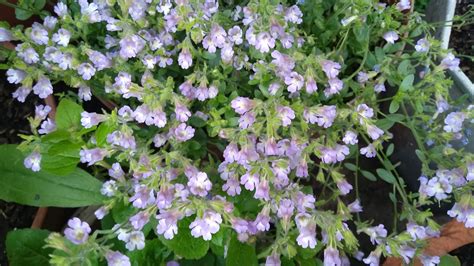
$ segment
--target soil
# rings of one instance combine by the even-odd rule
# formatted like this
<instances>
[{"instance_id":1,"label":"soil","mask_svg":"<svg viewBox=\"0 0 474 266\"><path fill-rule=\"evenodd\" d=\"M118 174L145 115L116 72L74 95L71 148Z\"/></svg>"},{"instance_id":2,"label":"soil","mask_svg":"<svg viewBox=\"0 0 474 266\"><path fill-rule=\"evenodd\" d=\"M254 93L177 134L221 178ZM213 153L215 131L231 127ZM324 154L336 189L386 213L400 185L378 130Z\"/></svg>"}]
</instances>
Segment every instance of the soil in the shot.
<instances>
[{"instance_id":1,"label":"soil","mask_svg":"<svg viewBox=\"0 0 474 266\"><path fill-rule=\"evenodd\" d=\"M37 101L34 97L28 97L25 103L21 104L12 98L11 93L16 89L6 81L5 73L3 70L0 75L0 144L13 143L18 143L22 141L18 134L27 134L30 132L27 117L34 113L34 107ZM30 227L37 209L36 207L31 207L7 202L0 200L0 265L8 265L7 262L5 247L5 239L8 232L16 228L26 228Z\"/></svg>"},{"instance_id":2,"label":"soil","mask_svg":"<svg viewBox=\"0 0 474 266\"><path fill-rule=\"evenodd\" d=\"M451 35L450 42L450 47L454 49L460 57L461 61L460 67L467 76L472 80L474 79L474 60L464 56L474 56L474 24L470 24L459 28L453 28ZM469 9L469 5L474 5L474 0L458 0L455 15L464 15Z\"/></svg>"}]
</instances>

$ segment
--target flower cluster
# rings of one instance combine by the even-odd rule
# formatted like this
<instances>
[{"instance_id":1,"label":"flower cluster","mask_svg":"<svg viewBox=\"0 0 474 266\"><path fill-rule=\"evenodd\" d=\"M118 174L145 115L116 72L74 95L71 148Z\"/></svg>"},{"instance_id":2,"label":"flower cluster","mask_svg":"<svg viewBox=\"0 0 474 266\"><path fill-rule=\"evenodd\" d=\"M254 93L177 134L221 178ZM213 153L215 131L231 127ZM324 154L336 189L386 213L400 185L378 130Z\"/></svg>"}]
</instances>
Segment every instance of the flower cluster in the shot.
<instances>
[{"instance_id":1,"label":"flower cluster","mask_svg":"<svg viewBox=\"0 0 474 266\"><path fill-rule=\"evenodd\" d=\"M188 235L201 241L215 241L227 250L232 237L243 243L257 243L268 265L281 265L281 257L298 260L297 250L315 250L318 244L325 248L321 255L325 265L348 265L349 257L377 266L381 256L398 256L407 263L420 253L425 239L439 233L431 213L423 213L422 207L436 201L455 199L456 203L448 214L470 227L474 227L474 199L471 194L474 183L474 155L452 147L466 138L466 126L474 121L474 108L454 107L448 93L449 84L443 71L458 68L459 60L431 37L427 27L415 27L417 23L402 25L412 4L409 0L390 6L372 1L339 1L329 8L315 0L289 6L273 1L250 1L244 6L210 0L138 0L124 1L78 0L73 7L60 2L54 8L54 14L25 30L0 28L0 40L19 40L7 74L9 82L20 86L11 95L22 103L31 92L41 99L54 96L53 84L62 81L70 87L69 96L80 103L94 98L112 102L102 114L84 109L73 101L65 99L78 108L77 123L65 126L65 120L48 118L51 107L39 105L30 121L34 133L23 148L29 153L23 164L32 171L51 170L41 161L52 156L53 146L60 142L64 151L53 156L74 157L105 180L100 191L105 200L95 214L99 220L110 218L114 225L92 235L88 224L76 218L70 220L64 234L69 242L101 255L109 265L131 265L131 259L122 253L144 249L153 234L177 255L163 258L172 266L183 254L173 242ZM383 224L375 226L358 220L364 201L359 196L357 179L360 173L371 179L376 177L359 165L359 160L379 160L385 169L375 170L381 179L393 186L406 224L397 234L390 234ZM394 123L404 125L415 136L422 165L419 194L408 192L395 164L389 158L393 149ZM357 239L360 234L367 234L375 248L368 254L363 253ZM439 262L439 258L422 255L421 259L426 266ZM125 248L121 251L107 243L116 237ZM65 249L70 264L76 261L75 249ZM424 73L417 73L414 66L425 65ZM406 43L414 45L414 50L403 50ZM115 213L126 208L126 218ZM425 37L419 39L420 29L426 29ZM408 19L418 21L419 15L415 13ZM325 24L329 13L331 26ZM312 12L315 7L326 12ZM416 73L420 80L414 83Z\"/></svg>"}]
</instances>

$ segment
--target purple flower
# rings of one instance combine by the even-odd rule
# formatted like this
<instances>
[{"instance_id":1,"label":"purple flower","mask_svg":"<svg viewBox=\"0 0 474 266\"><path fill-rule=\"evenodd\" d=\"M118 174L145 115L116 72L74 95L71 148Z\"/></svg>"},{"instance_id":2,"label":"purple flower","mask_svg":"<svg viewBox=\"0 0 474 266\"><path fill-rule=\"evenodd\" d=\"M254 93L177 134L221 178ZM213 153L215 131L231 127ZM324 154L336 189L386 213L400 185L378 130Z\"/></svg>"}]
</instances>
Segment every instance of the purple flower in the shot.
<instances>
[{"instance_id":1,"label":"purple flower","mask_svg":"<svg viewBox=\"0 0 474 266\"><path fill-rule=\"evenodd\" d=\"M210 180L208 178L207 174L203 172L200 172L190 178L187 184L192 194L197 195L203 197L205 197L211 189L212 188L212 184Z\"/></svg>"},{"instance_id":2,"label":"purple flower","mask_svg":"<svg viewBox=\"0 0 474 266\"><path fill-rule=\"evenodd\" d=\"M300 90L304 85L304 77L299 74L296 72L292 72L287 76L285 77L284 81L287 86L288 84L287 90L291 93L295 93L295 92Z\"/></svg>"},{"instance_id":3,"label":"purple flower","mask_svg":"<svg viewBox=\"0 0 474 266\"><path fill-rule=\"evenodd\" d=\"M125 94L129 92L129 89L132 83L131 79L131 75L129 73L123 72L121 71L115 78L115 83L112 85L116 88L117 88L119 93L121 94Z\"/></svg>"},{"instance_id":4,"label":"purple flower","mask_svg":"<svg viewBox=\"0 0 474 266\"><path fill-rule=\"evenodd\" d=\"M134 207L143 209L150 205L152 205L155 201L154 191L149 189L144 185L136 185L134 189L134 193L135 193L129 200L129 202L133 202L132 204Z\"/></svg>"},{"instance_id":5,"label":"purple flower","mask_svg":"<svg viewBox=\"0 0 474 266\"><path fill-rule=\"evenodd\" d=\"M274 253L271 255L266 257L266 259L265 266L281 266L280 255L276 253Z\"/></svg>"},{"instance_id":6,"label":"purple flower","mask_svg":"<svg viewBox=\"0 0 474 266\"><path fill-rule=\"evenodd\" d=\"M92 95L90 87L86 86L81 86L78 91L78 95L81 100L86 101L90 101L92 97Z\"/></svg>"},{"instance_id":7,"label":"purple flower","mask_svg":"<svg viewBox=\"0 0 474 266\"><path fill-rule=\"evenodd\" d=\"M437 256L435 256L421 255L419 258L424 266L435 266L439 264L440 262L440 258Z\"/></svg>"},{"instance_id":8,"label":"purple flower","mask_svg":"<svg viewBox=\"0 0 474 266\"><path fill-rule=\"evenodd\" d=\"M40 168L41 158L41 154L37 152L34 152L30 154L24 159L24 166L29 169L30 169L35 172L36 172L40 171L41 167Z\"/></svg>"},{"instance_id":9,"label":"purple flower","mask_svg":"<svg viewBox=\"0 0 474 266\"><path fill-rule=\"evenodd\" d=\"M251 111L248 111L239 118L239 127L242 129L246 129L251 126L253 125L256 120L255 113Z\"/></svg>"},{"instance_id":10,"label":"purple flower","mask_svg":"<svg viewBox=\"0 0 474 266\"><path fill-rule=\"evenodd\" d=\"M6 73L8 77L7 79L9 83L14 84L18 84L22 82L26 76L26 72L22 71L23 70L18 70L10 68L11 69L8 69L7 73Z\"/></svg>"},{"instance_id":11,"label":"purple flower","mask_svg":"<svg viewBox=\"0 0 474 266\"><path fill-rule=\"evenodd\" d=\"M64 3L60 2L59 2L55 5L54 10L54 12L59 16L57 17L63 18L68 14L68 10L66 5Z\"/></svg>"},{"instance_id":12,"label":"purple flower","mask_svg":"<svg viewBox=\"0 0 474 266\"><path fill-rule=\"evenodd\" d=\"M51 111L51 107L48 105L39 105L35 107L35 119L39 119L41 120L45 119L50 112Z\"/></svg>"},{"instance_id":13,"label":"purple flower","mask_svg":"<svg viewBox=\"0 0 474 266\"><path fill-rule=\"evenodd\" d=\"M90 80L95 74L96 70L91 64L87 63L82 63L78 68L77 70L79 75L81 75L84 80Z\"/></svg>"},{"instance_id":14,"label":"purple flower","mask_svg":"<svg viewBox=\"0 0 474 266\"><path fill-rule=\"evenodd\" d=\"M135 57L145 46L146 42L140 37L136 35L132 35L124 38L119 42L120 46L119 56L123 58L123 59L127 59Z\"/></svg>"},{"instance_id":15,"label":"purple flower","mask_svg":"<svg viewBox=\"0 0 474 266\"><path fill-rule=\"evenodd\" d=\"M39 45L47 45L49 40L48 33L48 31L40 24L36 22L34 22L31 28L30 37L33 42Z\"/></svg>"},{"instance_id":16,"label":"purple flower","mask_svg":"<svg viewBox=\"0 0 474 266\"><path fill-rule=\"evenodd\" d=\"M182 215L179 212L175 211L160 211L160 215L159 213L156 217L157 221L158 219L157 232L159 234L163 234L164 238L167 239L172 239L178 232L178 228L177 223L179 219L181 219Z\"/></svg>"},{"instance_id":17,"label":"purple flower","mask_svg":"<svg viewBox=\"0 0 474 266\"><path fill-rule=\"evenodd\" d=\"M89 51L88 54L89 59L94 65L98 72L99 71L108 68L109 68L112 66L112 62L108 57L97 51Z\"/></svg>"},{"instance_id":18,"label":"purple flower","mask_svg":"<svg viewBox=\"0 0 474 266\"><path fill-rule=\"evenodd\" d=\"M349 149L348 147L344 145L336 144L334 148L330 147L322 147L320 148L321 158L322 162L328 164L339 162L344 160L345 156L349 155Z\"/></svg>"},{"instance_id":19,"label":"purple flower","mask_svg":"<svg viewBox=\"0 0 474 266\"><path fill-rule=\"evenodd\" d=\"M285 21L297 24L301 24L303 20L302 21L303 14L297 5L293 5L285 10L284 17Z\"/></svg>"},{"instance_id":20,"label":"purple flower","mask_svg":"<svg viewBox=\"0 0 474 266\"><path fill-rule=\"evenodd\" d=\"M193 61L192 56L188 48L183 48L180 53L178 58L178 62L182 69L187 69L191 66L192 66Z\"/></svg>"},{"instance_id":21,"label":"purple flower","mask_svg":"<svg viewBox=\"0 0 474 266\"><path fill-rule=\"evenodd\" d=\"M369 75L365 72L360 71L357 76L357 80L359 82L357 83L364 84L369 80Z\"/></svg>"},{"instance_id":22,"label":"purple flower","mask_svg":"<svg viewBox=\"0 0 474 266\"><path fill-rule=\"evenodd\" d=\"M341 66L339 63L329 60L322 60L321 62L321 66L326 75L328 79L333 79L337 78L341 68Z\"/></svg>"},{"instance_id":23,"label":"purple flower","mask_svg":"<svg viewBox=\"0 0 474 266\"><path fill-rule=\"evenodd\" d=\"M336 249L332 247L327 247L324 251L324 266L341 266L342 264L339 254L339 251Z\"/></svg>"},{"instance_id":24,"label":"purple flower","mask_svg":"<svg viewBox=\"0 0 474 266\"><path fill-rule=\"evenodd\" d=\"M14 49L17 51L18 58L19 56L25 63L29 64L33 64L38 62L39 60L39 56L38 54L33 48L29 47L24 47L24 45L20 44L21 45L16 45L18 46Z\"/></svg>"},{"instance_id":25,"label":"purple flower","mask_svg":"<svg viewBox=\"0 0 474 266\"><path fill-rule=\"evenodd\" d=\"M385 229L383 224L379 224L378 226L370 227L365 229L364 231L370 238L371 243L373 244L377 243L378 244L382 243L380 238L385 238L387 235L387 230Z\"/></svg>"},{"instance_id":26,"label":"purple flower","mask_svg":"<svg viewBox=\"0 0 474 266\"><path fill-rule=\"evenodd\" d=\"M2 27L0 27L0 42L6 42L11 41L13 37L10 31Z\"/></svg>"},{"instance_id":27,"label":"purple flower","mask_svg":"<svg viewBox=\"0 0 474 266\"><path fill-rule=\"evenodd\" d=\"M383 36L383 37L387 43L394 44L399 38L398 34L394 31L388 31L390 32L386 32Z\"/></svg>"},{"instance_id":28,"label":"purple flower","mask_svg":"<svg viewBox=\"0 0 474 266\"><path fill-rule=\"evenodd\" d=\"M227 179L226 183L222 186L222 190L227 192L227 194L231 196L240 195L241 191L241 189L238 178L232 177Z\"/></svg>"},{"instance_id":29,"label":"purple flower","mask_svg":"<svg viewBox=\"0 0 474 266\"><path fill-rule=\"evenodd\" d=\"M127 236L125 240L126 244L125 246L129 251L138 250L142 250L145 246L145 237L142 231L131 231Z\"/></svg>"},{"instance_id":30,"label":"purple flower","mask_svg":"<svg viewBox=\"0 0 474 266\"><path fill-rule=\"evenodd\" d=\"M288 55L280 53L278 50L274 50L271 54L272 58L274 58L272 62L277 68L280 75L285 76L292 71L295 66L295 62L293 58L292 58ZM297 75L296 71L295 73L295 77Z\"/></svg>"},{"instance_id":31,"label":"purple flower","mask_svg":"<svg viewBox=\"0 0 474 266\"><path fill-rule=\"evenodd\" d=\"M277 106L277 114L281 121L283 126L285 127L291 124L291 121L295 118L295 114L293 110L289 107L285 106Z\"/></svg>"},{"instance_id":32,"label":"purple flower","mask_svg":"<svg viewBox=\"0 0 474 266\"><path fill-rule=\"evenodd\" d=\"M262 210L257 216L255 221L253 223L255 227L256 227L258 231L268 231L270 228L270 218L266 212L265 214L265 210Z\"/></svg>"},{"instance_id":33,"label":"purple flower","mask_svg":"<svg viewBox=\"0 0 474 266\"><path fill-rule=\"evenodd\" d=\"M411 5L410 0L400 0L397 4L396 6L398 10L402 11L407 10L411 8Z\"/></svg>"},{"instance_id":34,"label":"purple flower","mask_svg":"<svg viewBox=\"0 0 474 266\"><path fill-rule=\"evenodd\" d=\"M415 46L415 50L418 52L424 53L429 51L430 45L429 41L425 38L423 38L418 40L416 45Z\"/></svg>"},{"instance_id":35,"label":"purple flower","mask_svg":"<svg viewBox=\"0 0 474 266\"><path fill-rule=\"evenodd\" d=\"M62 53L62 55L58 63L58 65L61 69L66 70L71 68L72 66L72 54L68 53Z\"/></svg>"},{"instance_id":36,"label":"purple flower","mask_svg":"<svg viewBox=\"0 0 474 266\"><path fill-rule=\"evenodd\" d=\"M177 127L175 128L173 132L176 139L180 142L184 142L190 139L194 136L195 130L195 129L190 126L188 126L184 123L182 123Z\"/></svg>"},{"instance_id":37,"label":"purple flower","mask_svg":"<svg viewBox=\"0 0 474 266\"><path fill-rule=\"evenodd\" d=\"M325 96L328 97L330 96L338 93L342 90L344 85L343 81L337 78L333 78L335 79L329 79L328 83L329 87L326 87L326 88L324 92Z\"/></svg>"},{"instance_id":38,"label":"purple flower","mask_svg":"<svg viewBox=\"0 0 474 266\"><path fill-rule=\"evenodd\" d=\"M129 258L121 253L117 251L109 251L110 252L107 252L105 258L106 256L107 264L109 266L131 266L131 263Z\"/></svg>"},{"instance_id":39,"label":"purple flower","mask_svg":"<svg viewBox=\"0 0 474 266\"><path fill-rule=\"evenodd\" d=\"M426 230L426 228L417 224L413 222L408 222L406 228L407 226L407 231L411 236L414 241L418 240L419 239L423 239L427 237Z\"/></svg>"},{"instance_id":40,"label":"purple flower","mask_svg":"<svg viewBox=\"0 0 474 266\"><path fill-rule=\"evenodd\" d=\"M317 84L313 77L308 77L306 81L306 92L309 94L315 93L317 90L318 89Z\"/></svg>"},{"instance_id":41,"label":"purple flower","mask_svg":"<svg viewBox=\"0 0 474 266\"><path fill-rule=\"evenodd\" d=\"M358 141L357 134L355 132L351 131L347 131L344 136L343 138L343 142L348 145L354 145L358 143Z\"/></svg>"},{"instance_id":42,"label":"purple flower","mask_svg":"<svg viewBox=\"0 0 474 266\"><path fill-rule=\"evenodd\" d=\"M367 124L367 132L370 137L374 140L376 140L385 133L384 132L384 131L379 128L378 127L373 125Z\"/></svg>"},{"instance_id":43,"label":"purple flower","mask_svg":"<svg viewBox=\"0 0 474 266\"><path fill-rule=\"evenodd\" d=\"M41 98L43 99L52 94L53 92L53 88L51 83L49 79L45 77L41 77L38 81L33 87L33 92Z\"/></svg>"},{"instance_id":44,"label":"purple flower","mask_svg":"<svg viewBox=\"0 0 474 266\"><path fill-rule=\"evenodd\" d=\"M238 26L233 26L232 28L228 30L228 37L230 41L237 45L241 44L243 42L242 37L242 31L240 27Z\"/></svg>"},{"instance_id":45,"label":"purple flower","mask_svg":"<svg viewBox=\"0 0 474 266\"><path fill-rule=\"evenodd\" d=\"M42 122L39 130L38 131L39 134L47 134L56 130L56 125L54 121L50 118L48 118L48 119Z\"/></svg>"},{"instance_id":46,"label":"purple flower","mask_svg":"<svg viewBox=\"0 0 474 266\"><path fill-rule=\"evenodd\" d=\"M43 23L44 27L48 29L49 30L53 30L55 27L58 21L58 19L56 17L52 16L47 16L46 18L45 16Z\"/></svg>"},{"instance_id":47,"label":"purple flower","mask_svg":"<svg viewBox=\"0 0 474 266\"><path fill-rule=\"evenodd\" d=\"M317 243L316 236L315 225L299 228L299 232L300 232L296 240L299 246L303 248L309 248L314 249Z\"/></svg>"},{"instance_id":48,"label":"purple flower","mask_svg":"<svg viewBox=\"0 0 474 266\"><path fill-rule=\"evenodd\" d=\"M355 213L362 212L363 210L363 209L360 203L359 199L356 199L356 200L348 205L348 208L351 213Z\"/></svg>"},{"instance_id":49,"label":"purple flower","mask_svg":"<svg viewBox=\"0 0 474 266\"><path fill-rule=\"evenodd\" d=\"M242 115L253 108L255 104L254 101L246 97L237 97L231 101L231 106L234 110L237 113Z\"/></svg>"},{"instance_id":50,"label":"purple flower","mask_svg":"<svg viewBox=\"0 0 474 266\"><path fill-rule=\"evenodd\" d=\"M460 59L456 58L452 53L448 53L443 59L441 62L440 67L444 69L456 70L459 66L460 62Z\"/></svg>"},{"instance_id":51,"label":"purple flower","mask_svg":"<svg viewBox=\"0 0 474 266\"><path fill-rule=\"evenodd\" d=\"M65 229L64 233L67 239L71 241L72 243L77 244L82 244L86 242L88 240L91 229L88 223L84 222L83 222L79 219L75 217L68 221L68 228Z\"/></svg>"},{"instance_id":52,"label":"purple flower","mask_svg":"<svg viewBox=\"0 0 474 266\"><path fill-rule=\"evenodd\" d=\"M374 86L374 91L378 93L386 91L386 90L385 86L383 82L379 83Z\"/></svg>"},{"instance_id":53,"label":"purple flower","mask_svg":"<svg viewBox=\"0 0 474 266\"><path fill-rule=\"evenodd\" d=\"M315 124L316 123L320 126L326 128L330 127L333 123L337 115L336 107L335 105L331 105L329 106L322 106L314 108L306 109L304 110L303 115L305 121L311 124Z\"/></svg>"},{"instance_id":54,"label":"purple flower","mask_svg":"<svg viewBox=\"0 0 474 266\"><path fill-rule=\"evenodd\" d=\"M427 196L432 197L434 196L436 199L441 200L445 199L449 196L447 194L451 193L452 189L452 187L447 178L435 176L428 181L426 185L426 190Z\"/></svg>"},{"instance_id":55,"label":"purple flower","mask_svg":"<svg viewBox=\"0 0 474 266\"><path fill-rule=\"evenodd\" d=\"M255 199L262 199L266 201L270 201L270 197L269 192L270 192L269 183L267 180L262 180L261 183L260 181L256 187L256 188L254 196Z\"/></svg>"},{"instance_id":56,"label":"purple flower","mask_svg":"<svg viewBox=\"0 0 474 266\"><path fill-rule=\"evenodd\" d=\"M372 158L376 156L376 150L373 144L369 144L369 145L360 149L360 154L364 155L368 158Z\"/></svg>"},{"instance_id":57,"label":"purple flower","mask_svg":"<svg viewBox=\"0 0 474 266\"><path fill-rule=\"evenodd\" d=\"M97 125L102 122L105 121L106 117L106 116L100 114L94 113L89 113L85 111L81 113L81 125L85 128L90 128Z\"/></svg>"},{"instance_id":58,"label":"purple flower","mask_svg":"<svg viewBox=\"0 0 474 266\"><path fill-rule=\"evenodd\" d=\"M60 29L59 29L57 33L53 34L52 39L54 42L65 47L68 45L71 37L71 33L67 30L62 28Z\"/></svg>"},{"instance_id":59,"label":"purple flower","mask_svg":"<svg viewBox=\"0 0 474 266\"><path fill-rule=\"evenodd\" d=\"M99 148L96 148L92 149L82 149L80 152L80 161L83 163L88 163L88 167L96 163L97 162L102 161L107 154L107 150Z\"/></svg>"},{"instance_id":60,"label":"purple flower","mask_svg":"<svg viewBox=\"0 0 474 266\"><path fill-rule=\"evenodd\" d=\"M12 93L12 97L16 99L20 102L24 102L27 96L28 96L32 89L27 87L21 86L16 91Z\"/></svg>"},{"instance_id":61,"label":"purple flower","mask_svg":"<svg viewBox=\"0 0 474 266\"><path fill-rule=\"evenodd\" d=\"M402 245L398 250L399 253L402 257L406 264L409 264L411 260L414 256L416 251L416 249L411 247L407 245Z\"/></svg>"},{"instance_id":62,"label":"purple flower","mask_svg":"<svg viewBox=\"0 0 474 266\"><path fill-rule=\"evenodd\" d=\"M231 143L227 145L223 153L223 154L225 161L231 163L237 160L239 152L238 146L234 143Z\"/></svg>"},{"instance_id":63,"label":"purple flower","mask_svg":"<svg viewBox=\"0 0 474 266\"><path fill-rule=\"evenodd\" d=\"M148 2L144 0L134 0L133 2L132 0L130 7L129 6L128 12L134 21L135 20L139 20L145 17L147 9L148 9Z\"/></svg>"},{"instance_id":64,"label":"purple flower","mask_svg":"<svg viewBox=\"0 0 474 266\"><path fill-rule=\"evenodd\" d=\"M347 195L352 189L353 188L351 184L346 181L348 180L342 179L341 179L337 181L336 184L342 196L343 195Z\"/></svg>"},{"instance_id":65,"label":"purple flower","mask_svg":"<svg viewBox=\"0 0 474 266\"><path fill-rule=\"evenodd\" d=\"M456 133L461 131L463 127L463 123L466 118L466 114L462 112L451 112L451 113L447 115L444 121L445 125L444 128L443 126L444 131L449 132Z\"/></svg>"},{"instance_id":66,"label":"purple flower","mask_svg":"<svg viewBox=\"0 0 474 266\"><path fill-rule=\"evenodd\" d=\"M289 220L293 214L294 210L294 205L292 200L288 199L282 199L280 202L278 209L277 214L278 217L286 220Z\"/></svg>"},{"instance_id":67,"label":"purple flower","mask_svg":"<svg viewBox=\"0 0 474 266\"><path fill-rule=\"evenodd\" d=\"M130 223L135 230L140 230L148 223L149 219L149 215L146 211L142 211L129 218Z\"/></svg>"},{"instance_id":68,"label":"purple flower","mask_svg":"<svg viewBox=\"0 0 474 266\"><path fill-rule=\"evenodd\" d=\"M374 115L373 109L368 106L365 104L359 104L356 109L360 116L364 117L365 118L372 118Z\"/></svg>"},{"instance_id":69,"label":"purple flower","mask_svg":"<svg viewBox=\"0 0 474 266\"><path fill-rule=\"evenodd\" d=\"M259 175L256 173L252 173L248 172L242 176L241 179L240 183L248 190L253 191L258 185L260 180L259 179Z\"/></svg>"},{"instance_id":70,"label":"purple flower","mask_svg":"<svg viewBox=\"0 0 474 266\"><path fill-rule=\"evenodd\" d=\"M261 52L262 53L266 53L268 52L275 47L275 39L267 32L262 32L258 34L256 38L255 48Z\"/></svg>"},{"instance_id":71,"label":"purple flower","mask_svg":"<svg viewBox=\"0 0 474 266\"><path fill-rule=\"evenodd\" d=\"M112 197L116 193L117 189L116 181L114 180L109 180L105 182L104 182L100 190L101 194L108 197Z\"/></svg>"},{"instance_id":72,"label":"purple flower","mask_svg":"<svg viewBox=\"0 0 474 266\"><path fill-rule=\"evenodd\" d=\"M102 220L109 212L109 210L107 209L103 206L101 207L94 212L94 214L98 220Z\"/></svg>"},{"instance_id":73,"label":"purple flower","mask_svg":"<svg viewBox=\"0 0 474 266\"><path fill-rule=\"evenodd\" d=\"M363 262L368 265L373 266L379 266L380 260L380 254L376 252L371 252L368 257L363 259Z\"/></svg>"},{"instance_id":74,"label":"purple flower","mask_svg":"<svg viewBox=\"0 0 474 266\"><path fill-rule=\"evenodd\" d=\"M201 218L197 218L191 223L189 227L191 230L191 235L196 238L202 237L205 240L211 240L213 234L217 233L220 229L220 225L222 222L222 218L220 214L210 210L206 210Z\"/></svg>"},{"instance_id":75,"label":"purple flower","mask_svg":"<svg viewBox=\"0 0 474 266\"><path fill-rule=\"evenodd\" d=\"M187 107L183 105L179 104L178 103L175 107L175 113L177 120L181 122L185 122L191 117L191 113Z\"/></svg>"},{"instance_id":76,"label":"purple flower","mask_svg":"<svg viewBox=\"0 0 474 266\"><path fill-rule=\"evenodd\" d=\"M315 200L314 196L309 194L307 195L301 192L298 192L297 196L297 200L296 204L298 211L302 213L306 212L307 209L314 209L315 207Z\"/></svg>"},{"instance_id":77,"label":"purple flower","mask_svg":"<svg viewBox=\"0 0 474 266\"><path fill-rule=\"evenodd\" d=\"M468 205L466 205L459 203L455 203L451 210L450 210L446 213L451 217L456 218L457 221L460 222L464 223L465 227L468 228L474 228L474 208Z\"/></svg>"},{"instance_id":78,"label":"purple flower","mask_svg":"<svg viewBox=\"0 0 474 266\"><path fill-rule=\"evenodd\" d=\"M474 162L468 162L467 166L467 170L466 179L467 181L471 181L474 180Z\"/></svg>"}]
</instances>

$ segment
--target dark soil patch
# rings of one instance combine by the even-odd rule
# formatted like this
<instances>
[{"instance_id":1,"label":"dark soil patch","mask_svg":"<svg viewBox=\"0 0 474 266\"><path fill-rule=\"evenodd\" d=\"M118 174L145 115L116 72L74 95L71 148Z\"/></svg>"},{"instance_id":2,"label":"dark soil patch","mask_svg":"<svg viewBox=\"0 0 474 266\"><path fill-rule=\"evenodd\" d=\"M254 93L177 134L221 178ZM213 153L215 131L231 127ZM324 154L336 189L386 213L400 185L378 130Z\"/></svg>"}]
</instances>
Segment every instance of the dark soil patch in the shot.
<instances>
[{"instance_id":1,"label":"dark soil patch","mask_svg":"<svg viewBox=\"0 0 474 266\"><path fill-rule=\"evenodd\" d=\"M28 134L30 130L29 124L26 118L34 113L34 107L38 100L33 97L28 97L25 103L21 104L12 98L11 93L16 89L6 81L6 76L3 70L0 75L0 144L15 143L21 142L21 138L17 134ZM37 209L36 207L25 206L0 200L0 265L8 265L6 256L5 245L5 239L8 232L17 228L26 228L30 227Z\"/></svg>"},{"instance_id":2,"label":"dark soil patch","mask_svg":"<svg viewBox=\"0 0 474 266\"><path fill-rule=\"evenodd\" d=\"M464 72L471 80L474 79L474 61L469 58L461 56L474 56L474 24L469 24L471 25L466 25L458 29L453 28L451 35L450 42L450 47L454 49L460 56L461 62L460 67ZM469 9L469 5L474 5L474 0L458 0L455 15L462 15L466 13Z\"/></svg>"}]
</instances>

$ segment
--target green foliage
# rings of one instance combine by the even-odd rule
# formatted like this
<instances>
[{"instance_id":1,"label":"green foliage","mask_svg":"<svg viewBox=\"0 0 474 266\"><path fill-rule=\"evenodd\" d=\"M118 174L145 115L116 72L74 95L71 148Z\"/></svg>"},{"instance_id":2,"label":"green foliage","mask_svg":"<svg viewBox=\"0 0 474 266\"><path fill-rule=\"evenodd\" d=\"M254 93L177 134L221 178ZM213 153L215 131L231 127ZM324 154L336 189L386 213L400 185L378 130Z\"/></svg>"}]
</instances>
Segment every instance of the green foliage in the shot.
<instances>
[{"instance_id":1,"label":"green foliage","mask_svg":"<svg viewBox=\"0 0 474 266\"><path fill-rule=\"evenodd\" d=\"M254 266L258 265L258 262L256 254L255 247L244 243L240 242L234 234L230 241L228 249L227 254L225 265L228 266L242 266L240 265Z\"/></svg>"},{"instance_id":2,"label":"green foliage","mask_svg":"<svg viewBox=\"0 0 474 266\"><path fill-rule=\"evenodd\" d=\"M83 112L82 106L69 99L65 99L61 100L58 106L55 119L57 127L57 129L61 130L76 131L81 128L81 112Z\"/></svg>"},{"instance_id":3,"label":"green foliage","mask_svg":"<svg viewBox=\"0 0 474 266\"><path fill-rule=\"evenodd\" d=\"M0 187L0 199L33 206L42 207L48 206L65 207L76 207L100 204L104 199L100 192L102 183L83 170L76 168L69 175L60 176L43 171L35 172L25 168L23 164L24 157L15 145L0 145L0 182L3 184Z\"/></svg>"},{"instance_id":4,"label":"green foliage","mask_svg":"<svg viewBox=\"0 0 474 266\"><path fill-rule=\"evenodd\" d=\"M445 255L440 258L440 263L437 265L442 266L460 266L461 264L461 263L458 257L447 254L448 255Z\"/></svg>"},{"instance_id":5,"label":"green foliage","mask_svg":"<svg viewBox=\"0 0 474 266\"><path fill-rule=\"evenodd\" d=\"M49 231L36 229L18 229L20 230L11 231L7 234L6 241L6 251L8 260L10 266L27 266L25 265L45 266L49 266L49 254L53 252L51 248L44 248L45 240L49 236Z\"/></svg>"}]
</instances>

